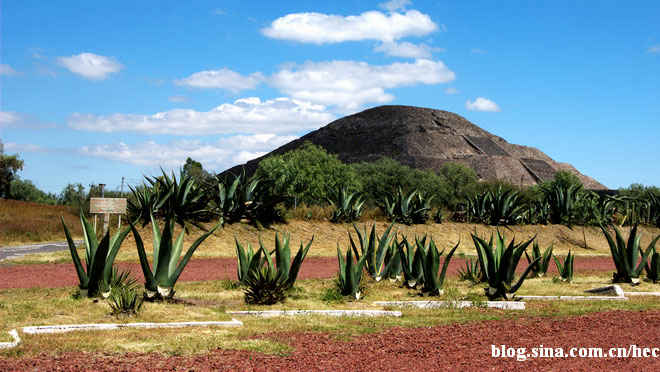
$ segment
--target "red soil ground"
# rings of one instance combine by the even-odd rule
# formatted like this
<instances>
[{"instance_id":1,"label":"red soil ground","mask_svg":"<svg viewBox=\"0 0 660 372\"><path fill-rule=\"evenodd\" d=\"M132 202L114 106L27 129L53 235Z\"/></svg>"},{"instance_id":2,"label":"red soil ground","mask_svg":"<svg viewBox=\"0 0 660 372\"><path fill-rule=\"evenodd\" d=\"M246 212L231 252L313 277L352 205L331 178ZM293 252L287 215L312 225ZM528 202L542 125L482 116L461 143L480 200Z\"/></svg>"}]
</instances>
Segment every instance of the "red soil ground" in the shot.
<instances>
[{"instance_id":1,"label":"red soil ground","mask_svg":"<svg viewBox=\"0 0 660 372\"><path fill-rule=\"evenodd\" d=\"M16 288L75 286L78 282L74 266L71 262L70 264L50 264L32 265L0 266L0 289ZM229 278L236 281L236 259L200 259L198 260L191 260L182 274L180 281L200 281L217 280ZM334 278L338 269L337 258L319 258L314 257L305 259L299 275L299 279L322 278ZM592 257L588 258L577 258L574 263L576 273L582 273L586 271L614 271L613 260L609 257ZM130 268L136 277L142 277L139 263L118 263L119 267L123 269ZM451 261L448 271L449 275L457 275L459 266L464 265L464 259L456 258ZM519 272L527 266L527 261L523 258L518 268ZM556 266L552 262L549 267L549 273L556 273Z\"/></svg>"},{"instance_id":2,"label":"red soil ground","mask_svg":"<svg viewBox=\"0 0 660 372\"><path fill-rule=\"evenodd\" d=\"M167 357L157 354L108 354L70 353L53 357L45 353L32 357L16 358L0 358L0 371L181 371L411 371L655 371L660 370L660 358L647 357L635 358L540 358L518 361L514 358L492 358L491 345L531 349L540 346L563 349L568 352L569 348L602 348L606 351L613 347L627 348L631 345L649 348L660 347L660 311L610 311L560 319L527 318L523 316L514 320L455 323L441 326L417 328L391 328L379 333L365 334L348 341L338 341L329 333L269 334L259 336L289 344L293 349L288 355L282 356L243 351L218 350L202 355Z\"/></svg>"}]
</instances>

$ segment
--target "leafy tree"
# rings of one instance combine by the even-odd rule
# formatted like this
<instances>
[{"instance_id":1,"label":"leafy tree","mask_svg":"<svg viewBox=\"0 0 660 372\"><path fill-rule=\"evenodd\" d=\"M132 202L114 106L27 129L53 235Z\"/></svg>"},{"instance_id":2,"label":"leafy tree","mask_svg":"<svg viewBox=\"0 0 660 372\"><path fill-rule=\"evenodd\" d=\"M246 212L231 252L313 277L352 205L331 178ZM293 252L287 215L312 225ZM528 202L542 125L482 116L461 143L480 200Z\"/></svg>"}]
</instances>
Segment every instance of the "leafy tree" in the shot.
<instances>
[{"instance_id":1,"label":"leafy tree","mask_svg":"<svg viewBox=\"0 0 660 372\"><path fill-rule=\"evenodd\" d=\"M477 186L477 175L475 171L468 167L461 164L449 162L445 164L438 173L443 186L440 190L438 197L442 204L451 210L457 210L459 206L463 201L463 195L473 193Z\"/></svg>"},{"instance_id":2,"label":"leafy tree","mask_svg":"<svg viewBox=\"0 0 660 372\"><path fill-rule=\"evenodd\" d=\"M441 178L433 172L429 171L414 169L400 163L393 159L384 157L372 162L365 162L351 165L362 183L362 191L366 195L368 200L372 203L380 201L384 195L394 196L400 187L405 193L415 188L421 192L426 192L429 196L438 194L443 187Z\"/></svg>"},{"instance_id":3,"label":"leafy tree","mask_svg":"<svg viewBox=\"0 0 660 372\"><path fill-rule=\"evenodd\" d=\"M57 195L50 193L46 193L38 188L29 180L22 180L17 175L11 184L11 193L9 197L10 199L29 202L33 202L53 205L57 203Z\"/></svg>"},{"instance_id":4,"label":"leafy tree","mask_svg":"<svg viewBox=\"0 0 660 372\"><path fill-rule=\"evenodd\" d=\"M202 164L188 157L182 169L183 175L188 176L194 179L198 183L207 183L211 181L212 176L208 172L204 170Z\"/></svg>"},{"instance_id":5,"label":"leafy tree","mask_svg":"<svg viewBox=\"0 0 660 372\"><path fill-rule=\"evenodd\" d=\"M62 205L66 205L78 207L84 207L87 197L84 188L82 184L78 183L79 184L69 184L63 188L62 192L58 195L58 204Z\"/></svg>"},{"instance_id":6,"label":"leafy tree","mask_svg":"<svg viewBox=\"0 0 660 372\"><path fill-rule=\"evenodd\" d=\"M4 197L5 201L11 194L11 185L17 171L22 170L24 165L24 161L19 159L18 154L10 155L4 155L4 146L2 142L0 142L0 197Z\"/></svg>"},{"instance_id":7,"label":"leafy tree","mask_svg":"<svg viewBox=\"0 0 660 372\"><path fill-rule=\"evenodd\" d=\"M349 190L357 190L360 186L356 174L350 166L343 163L333 154L329 154L325 149L307 142L299 148L288 152L282 155L274 155L261 161L255 175L263 179L272 180L274 184L273 189L275 194L289 197L287 204L292 204L294 196L298 203L315 204L323 204L329 195L329 190L342 186L348 187Z\"/></svg>"}]
</instances>

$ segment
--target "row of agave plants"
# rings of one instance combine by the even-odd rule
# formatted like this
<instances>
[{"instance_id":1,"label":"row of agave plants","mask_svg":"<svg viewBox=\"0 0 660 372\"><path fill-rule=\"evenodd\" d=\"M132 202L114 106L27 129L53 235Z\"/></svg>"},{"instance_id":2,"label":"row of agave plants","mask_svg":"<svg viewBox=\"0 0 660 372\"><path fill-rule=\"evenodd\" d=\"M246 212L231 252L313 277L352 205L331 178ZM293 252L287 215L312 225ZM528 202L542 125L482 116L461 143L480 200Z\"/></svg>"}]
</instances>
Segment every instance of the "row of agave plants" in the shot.
<instances>
[{"instance_id":1,"label":"row of agave plants","mask_svg":"<svg viewBox=\"0 0 660 372\"><path fill-rule=\"evenodd\" d=\"M216 175L209 184L199 184L194 178L183 173L177 178L163 173L158 177L146 177L146 183L139 187L131 188L133 196L127 204L130 218L141 220L144 225L150 222L150 214L161 217L173 210L176 221L186 220L194 223L218 219L221 225L245 220L257 224L266 224L282 218L283 211L278 207L288 198L273 192L273 181L256 177L248 178L245 173ZM578 224L607 225L613 223L660 223L660 199L649 193L649 199L642 202L632 198L604 195L582 189L582 185L578 183L568 185L554 183L549 186L540 188L544 196L539 200L527 201L520 190L499 188L465 195L464 212L466 221L493 225L532 224ZM440 223L444 218L442 208L432 212L433 195L414 189L405 192L400 187L391 194L385 194L375 202L390 221L408 225L424 223L431 220ZM359 220L366 202L364 195L360 192L349 192L348 187L340 186L328 190L326 201L331 207L330 221L337 223L353 222ZM617 212L628 210L629 203L635 213L626 212L625 216L630 215L630 221L614 220Z\"/></svg>"}]
</instances>

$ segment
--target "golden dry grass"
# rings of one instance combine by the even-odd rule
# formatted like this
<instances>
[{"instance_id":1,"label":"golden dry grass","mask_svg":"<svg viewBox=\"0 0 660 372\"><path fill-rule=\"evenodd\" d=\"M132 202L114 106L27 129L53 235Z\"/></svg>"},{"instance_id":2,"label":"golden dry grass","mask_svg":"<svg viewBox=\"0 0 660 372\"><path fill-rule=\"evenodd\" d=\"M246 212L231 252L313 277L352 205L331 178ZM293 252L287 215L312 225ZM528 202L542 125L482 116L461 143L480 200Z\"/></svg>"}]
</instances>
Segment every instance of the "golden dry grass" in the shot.
<instances>
[{"instance_id":1,"label":"golden dry grass","mask_svg":"<svg viewBox=\"0 0 660 372\"><path fill-rule=\"evenodd\" d=\"M60 217L63 216L66 223L72 234L76 238L82 237L82 231L78 217L69 211L69 207L63 206L54 206L34 203L0 199L0 246L8 246L28 243L58 241L65 240Z\"/></svg>"}]
</instances>

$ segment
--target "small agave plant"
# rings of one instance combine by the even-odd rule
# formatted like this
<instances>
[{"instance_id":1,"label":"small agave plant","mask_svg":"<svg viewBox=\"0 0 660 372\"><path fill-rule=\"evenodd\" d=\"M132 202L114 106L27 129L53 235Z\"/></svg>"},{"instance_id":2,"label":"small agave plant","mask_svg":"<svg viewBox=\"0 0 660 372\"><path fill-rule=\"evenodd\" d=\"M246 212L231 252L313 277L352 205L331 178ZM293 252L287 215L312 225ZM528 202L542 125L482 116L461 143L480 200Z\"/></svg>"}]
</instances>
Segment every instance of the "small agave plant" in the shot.
<instances>
[{"instance_id":1,"label":"small agave plant","mask_svg":"<svg viewBox=\"0 0 660 372\"><path fill-rule=\"evenodd\" d=\"M648 279L655 283L660 282L660 253L656 252L655 246L652 253L650 256L650 263L648 262L646 263L645 268Z\"/></svg>"},{"instance_id":2,"label":"small agave plant","mask_svg":"<svg viewBox=\"0 0 660 372\"><path fill-rule=\"evenodd\" d=\"M422 289L422 293L432 296L440 296L444 293L443 284L450 261L453 255L460 243L460 240L447 255L442 266L442 270L440 273L440 259L444 251L439 253L437 247L431 238L431 240L426 255L422 255L422 262L424 279L424 283Z\"/></svg>"},{"instance_id":3,"label":"small agave plant","mask_svg":"<svg viewBox=\"0 0 660 372\"><path fill-rule=\"evenodd\" d=\"M153 268L150 266L140 234L131 222L130 226L135 239L141 266L145 279L145 292L146 298L150 300L161 299L169 299L173 297L174 293L174 286L182 272L196 250L203 241L217 229L217 225L194 241L180 261L183 250L183 246L184 230L174 240L174 235L175 221L168 218L165 219L164 227L162 233L156 220L152 213L151 220L153 235Z\"/></svg>"},{"instance_id":4,"label":"small agave plant","mask_svg":"<svg viewBox=\"0 0 660 372\"><path fill-rule=\"evenodd\" d=\"M559 273L562 280L569 283L573 283L574 273L574 268L573 270L574 264L573 266L575 256L570 251L564 260L563 266L557 257L553 255L552 257L554 261Z\"/></svg>"},{"instance_id":5,"label":"small agave plant","mask_svg":"<svg viewBox=\"0 0 660 372\"><path fill-rule=\"evenodd\" d=\"M469 281L473 283L477 283L481 281L480 276L479 260L474 259L470 258L465 260L465 265L458 268L459 276L463 281Z\"/></svg>"},{"instance_id":6,"label":"small agave plant","mask_svg":"<svg viewBox=\"0 0 660 372\"><path fill-rule=\"evenodd\" d=\"M339 274L337 283L340 290L341 295L353 298L357 300L361 299L361 294L360 290L363 270L365 266L367 256L363 255L357 262L354 261L351 248L347 248L346 258L345 260L338 245L337 250L339 265Z\"/></svg>"},{"instance_id":7,"label":"small agave plant","mask_svg":"<svg viewBox=\"0 0 660 372\"><path fill-rule=\"evenodd\" d=\"M525 255L528 262L530 264L535 260L541 256L541 260L532 266L532 275L535 277L543 277L546 275L548 267L552 257L553 246L552 244L546 249L542 255L541 254L540 248L537 242L533 242L533 246L532 254L531 258L525 250Z\"/></svg>"},{"instance_id":8,"label":"small agave plant","mask_svg":"<svg viewBox=\"0 0 660 372\"><path fill-rule=\"evenodd\" d=\"M256 268L261 264L260 260L262 251L258 250L256 255L249 242L247 244L247 249L244 249L242 245L238 241L235 236L236 251L237 255L237 274L238 280L240 284L245 284L248 274L249 273L256 270Z\"/></svg>"},{"instance_id":9,"label":"small agave plant","mask_svg":"<svg viewBox=\"0 0 660 372\"><path fill-rule=\"evenodd\" d=\"M660 235L653 239L646 250L644 251L640 247L641 234L637 232L637 225L635 224L629 235L627 244L620 231L615 226L616 242L606 229L602 225L601 228L608 242L615 265L616 271L613 275L613 282L619 282L630 283L633 285L639 284L639 277L646 264L648 256L654 249L656 242L660 239Z\"/></svg>"},{"instance_id":10,"label":"small agave plant","mask_svg":"<svg viewBox=\"0 0 660 372\"><path fill-rule=\"evenodd\" d=\"M85 246L85 257L86 265L83 267L70 233L62 217L62 223L72 258L79 280L79 290L82 296L92 297L98 295L107 298L110 294L110 280L114 261L120 247L130 228L115 232L111 238L109 232L99 242L97 238L93 227L81 211L81 221Z\"/></svg>"},{"instance_id":11,"label":"small agave plant","mask_svg":"<svg viewBox=\"0 0 660 372\"><path fill-rule=\"evenodd\" d=\"M424 283L424 274L423 270L422 257L425 256L428 249L426 242L427 237L425 235L421 240L415 235L415 246L408 242L407 238L403 236L402 244L399 245L399 255L401 259L402 269L404 277L404 285L411 289L417 288L415 287Z\"/></svg>"}]
</instances>

